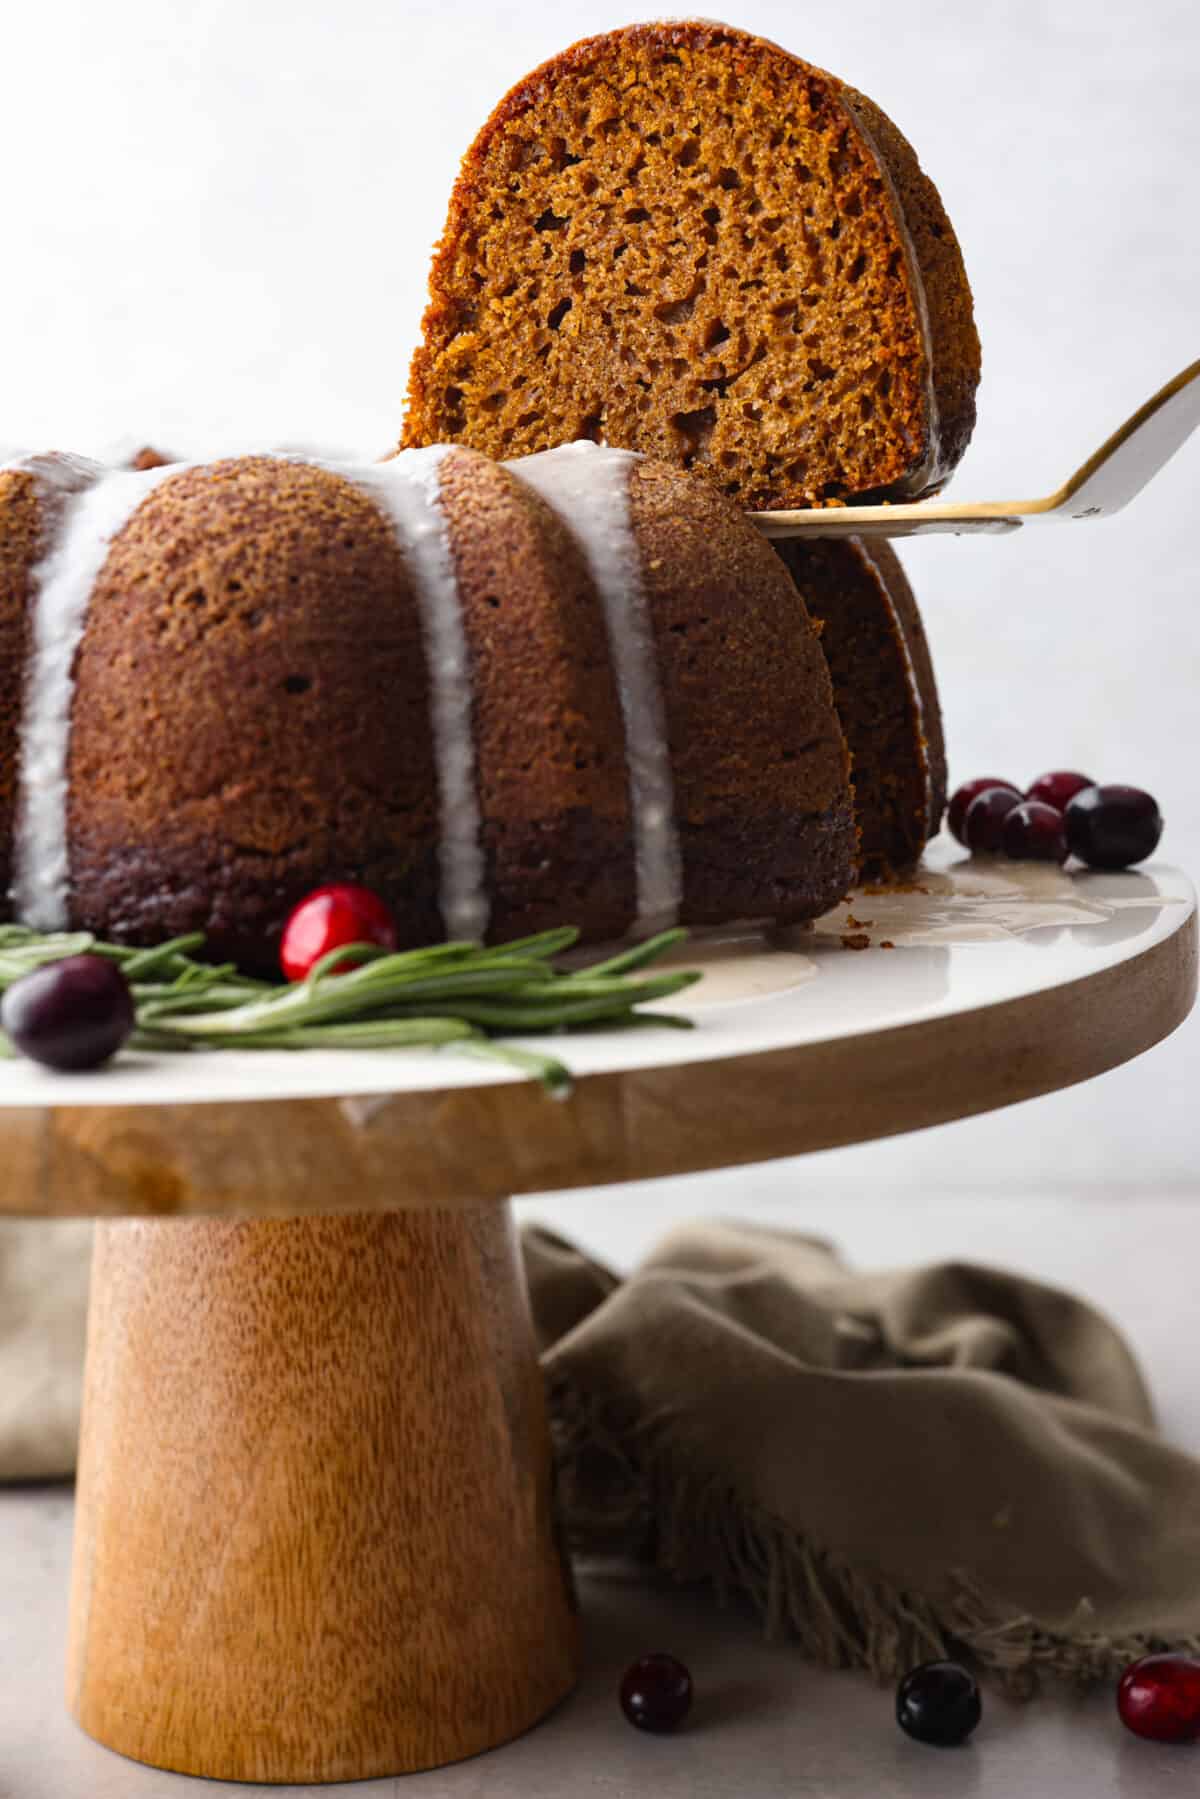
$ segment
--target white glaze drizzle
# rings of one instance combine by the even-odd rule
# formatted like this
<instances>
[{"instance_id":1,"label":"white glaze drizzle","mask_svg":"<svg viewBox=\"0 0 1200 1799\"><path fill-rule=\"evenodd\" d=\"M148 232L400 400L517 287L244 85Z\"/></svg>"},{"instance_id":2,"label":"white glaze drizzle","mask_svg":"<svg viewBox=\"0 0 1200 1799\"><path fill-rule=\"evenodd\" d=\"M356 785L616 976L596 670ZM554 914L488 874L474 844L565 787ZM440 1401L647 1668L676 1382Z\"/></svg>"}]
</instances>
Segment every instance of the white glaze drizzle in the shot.
<instances>
[{"instance_id":1,"label":"white glaze drizzle","mask_svg":"<svg viewBox=\"0 0 1200 1799\"><path fill-rule=\"evenodd\" d=\"M376 465L326 462L317 465L342 476L370 497L393 527L414 586L426 645L432 729L440 808L439 903L445 929L450 939L482 939L489 917L481 815L476 786L471 668L448 526L441 495L440 465L451 446L440 445L405 451Z\"/></svg>"},{"instance_id":2,"label":"white glaze drizzle","mask_svg":"<svg viewBox=\"0 0 1200 1799\"><path fill-rule=\"evenodd\" d=\"M934 816L934 783L924 726L925 709L915 665L902 619L892 597L885 575L872 555L865 540L860 536L853 536L849 540L859 553L874 576L888 609L901 650L905 671L913 702L919 734L919 749L924 777L925 801L924 836L928 841Z\"/></svg>"},{"instance_id":3,"label":"white glaze drizzle","mask_svg":"<svg viewBox=\"0 0 1200 1799\"><path fill-rule=\"evenodd\" d=\"M605 612L610 651L623 719L635 854L638 930L647 933L670 926L678 916L682 887L682 866L661 686L638 545L631 522L630 475L639 459L634 453L583 440L505 464L547 502L579 546Z\"/></svg>"},{"instance_id":4,"label":"white glaze drizzle","mask_svg":"<svg viewBox=\"0 0 1200 1799\"><path fill-rule=\"evenodd\" d=\"M70 879L67 815L68 761L75 658L84 633L92 591L114 539L152 489L182 468L179 464L148 471L117 470L73 456L32 456L10 466L30 474L38 485L46 549L32 571L30 638L20 735L12 892L17 918L39 930L60 930L67 926Z\"/></svg>"}]
</instances>

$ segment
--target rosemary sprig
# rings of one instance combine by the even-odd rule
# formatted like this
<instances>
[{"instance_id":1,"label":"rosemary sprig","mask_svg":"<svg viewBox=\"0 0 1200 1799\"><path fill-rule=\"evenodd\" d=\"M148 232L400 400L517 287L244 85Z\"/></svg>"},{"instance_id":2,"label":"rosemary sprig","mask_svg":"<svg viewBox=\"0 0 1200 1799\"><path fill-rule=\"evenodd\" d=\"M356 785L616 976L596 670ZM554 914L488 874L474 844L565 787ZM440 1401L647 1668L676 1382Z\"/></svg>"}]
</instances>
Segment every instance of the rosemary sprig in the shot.
<instances>
[{"instance_id":1,"label":"rosemary sprig","mask_svg":"<svg viewBox=\"0 0 1200 1799\"><path fill-rule=\"evenodd\" d=\"M558 1059L492 1040L510 1035L554 1033L657 1022L686 1026L688 1019L641 1013L638 1008L681 992L701 977L682 969L642 977L639 972L687 935L670 930L592 966L564 969L555 960L577 942L578 932L565 927L488 949L472 943L451 943L397 954L366 944L347 946L321 959L303 981L279 986L243 975L231 964L208 964L196 959L205 941L194 933L143 951L102 942L85 932L41 934L20 925L0 926L0 992L38 966L80 953L97 954L120 964L133 992L137 1023L133 1046L163 1050L238 1048L250 1049L447 1047L500 1061L541 1079L553 1093L569 1091L571 1075Z\"/></svg>"}]
</instances>

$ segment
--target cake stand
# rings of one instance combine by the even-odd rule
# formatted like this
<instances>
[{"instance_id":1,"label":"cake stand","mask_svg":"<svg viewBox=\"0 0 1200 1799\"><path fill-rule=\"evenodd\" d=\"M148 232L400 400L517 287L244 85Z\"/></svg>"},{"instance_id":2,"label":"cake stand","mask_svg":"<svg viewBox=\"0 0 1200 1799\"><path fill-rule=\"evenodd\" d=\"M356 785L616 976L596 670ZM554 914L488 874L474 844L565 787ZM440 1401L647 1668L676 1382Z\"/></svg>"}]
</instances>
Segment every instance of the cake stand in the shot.
<instances>
[{"instance_id":1,"label":"cake stand","mask_svg":"<svg viewBox=\"0 0 1200 1799\"><path fill-rule=\"evenodd\" d=\"M499 1744L530 1726L572 1687L578 1662L571 1582L556 1521L545 1414L509 1196L757 1161L927 1126L1034 1096L1102 1072L1150 1047L1183 1020L1196 993L1196 899L1184 876L1160 864L1131 874L1069 876L1049 867L954 862L942 855L905 890L863 891L812 930L768 939L747 931L689 946L706 979L689 997L697 1029L596 1033L565 1045L578 1085L565 1103L502 1070L442 1053L232 1053L123 1059L101 1075L58 1078L24 1063L0 1068L0 1212L97 1217L68 1659L68 1703L79 1724L105 1745L164 1769L253 1782L329 1782L429 1768Z\"/></svg>"}]
</instances>

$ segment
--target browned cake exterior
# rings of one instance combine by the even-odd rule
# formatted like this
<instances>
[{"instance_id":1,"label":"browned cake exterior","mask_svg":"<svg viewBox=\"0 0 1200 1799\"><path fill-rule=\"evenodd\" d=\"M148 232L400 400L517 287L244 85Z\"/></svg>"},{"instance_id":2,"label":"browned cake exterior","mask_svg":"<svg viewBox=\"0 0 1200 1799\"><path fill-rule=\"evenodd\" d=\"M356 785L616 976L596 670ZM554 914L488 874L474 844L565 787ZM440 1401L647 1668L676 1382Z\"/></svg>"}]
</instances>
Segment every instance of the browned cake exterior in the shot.
<instances>
[{"instance_id":1,"label":"browned cake exterior","mask_svg":"<svg viewBox=\"0 0 1200 1799\"><path fill-rule=\"evenodd\" d=\"M864 879L880 879L909 870L940 826L946 793L947 773L941 714L928 643L914 595L895 552L885 540L783 541L774 546L822 629L821 643L829 664L838 713L850 747Z\"/></svg>"},{"instance_id":2,"label":"browned cake exterior","mask_svg":"<svg viewBox=\"0 0 1200 1799\"><path fill-rule=\"evenodd\" d=\"M835 713L829 675L816 633L761 535L724 496L674 469L648 462L638 465L632 484L633 518L642 554L662 683L683 863L682 920L693 925L767 916L786 923L815 917L845 892L853 878L859 848L848 784L849 754Z\"/></svg>"},{"instance_id":3,"label":"browned cake exterior","mask_svg":"<svg viewBox=\"0 0 1200 1799\"><path fill-rule=\"evenodd\" d=\"M472 667L474 747L492 935L500 939L572 922L584 922L593 937L618 936L635 915L634 869L629 851L631 827L619 704L600 607L578 551L548 506L504 468L473 452L458 449L444 460L441 485Z\"/></svg>"},{"instance_id":4,"label":"browned cake exterior","mask_svg":"<svg viewBox=\"0 0 1200 1799\"><path fill-rule=\"evenodd\" d=\"M9 892L13 872L12 849L16 809L20 722L28 643L26 603L31 569L44 548L42 503L33 476L17 470L0 470L0 917L10 917Z\"/></svg>"},{"instance_id":5,"label":"browned cake exterior","mask_svg":"<svg viewBox=\"0 0 1200 1799\"><path fill-rule=\"evenodd\" d=\"M863 96L770 43L726 26L694 21L636 26L582 42L537 70L503 99L466 155L432 271L423 342L413 361L403 444L461 441L501 458L588 436L702 471L749 509L801 506L864 496L913 498L938 486L962 454L973 426L980 353L959 246L936 191L898 130Z\"/></svg>"},{"instance_id":6,"label":"browned cake exterior","mask_svg":"<svg viewBox=\"0 0 1200 1799\"><path fill-rule=\"evenodd\" d=\"M437 817L424 650L403 559L386 521L363 492L324 470L260 457L220 463L172 476L148 496L116 539L94 590L77 665L70 745L68 822L73 921L121 941L152 942L183 931L204 930L214 950L253 964L268 956L291 906L308 890L333 878L359 881L402 903L407 939L427 942L442 934L437 907Z\"/></svg>"},{"instance_id":7,"label":"browned cake exterior","mask_svg":"<svg viewBox=\"0 0 1200 1799\"><path fill-rule=\"evenodd\" d=\"M701 925L743 917L810 919L839 897L853 876L858 843L848 791L848 756L818 638L763 539L722 495L664 465L643 462L632 469L630 502L662 690L682 864L681 922ZM442 485L473 667L475 753L494 935L501 938L571 919L595 939L619 935L636 922L636 883L623 728L602 612L577 550L552 512L511 472L476 454L456 450L443 465Z\"/></svg>"},{"instance_id":8,"label":"browned cake exterior","mask_svg":"<svg viewBox=\"0 0 1200 1799\"><path fill-rule=\"evenodd\" d=\"M67 754L67 922L122 942L145 943L202 930L212 952L268 972L287 912L309 889L334 879L365 883L393 908L406 946L444 936L444 823L429 668L431 651L412 541L398 536L366 468L356 473L262 455L166 472L100 550L74 670ZM626 458L621 507L643 582L682 869L677 911L684 922L812 918L837 900L852 879L857 845L845 747L815 630L775 554L729 499L674 469ZM437 503L469 662L469 745L492 939L571 921L592 941L618 936L640 920L625 720L601 592L573 530L518 473L456 446L437 463ZM38 556L46 554L46 499L28 473L0 474L0 765L9 798L2 848L9 870Z\"/></svg>"}]
</instances>

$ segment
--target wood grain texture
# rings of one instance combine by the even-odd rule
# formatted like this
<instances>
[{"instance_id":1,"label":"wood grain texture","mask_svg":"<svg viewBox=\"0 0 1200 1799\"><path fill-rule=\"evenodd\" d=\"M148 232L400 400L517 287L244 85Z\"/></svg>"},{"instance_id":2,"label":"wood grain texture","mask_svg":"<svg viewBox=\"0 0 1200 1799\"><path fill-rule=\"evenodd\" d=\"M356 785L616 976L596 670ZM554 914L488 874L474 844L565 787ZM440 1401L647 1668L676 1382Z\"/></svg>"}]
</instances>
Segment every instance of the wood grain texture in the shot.
<instances>
[{"instance_id":1,"label":"wood grain texture","mask_svg":"<svg viewBox=\"0 0 1200 1799\"><path fill-rule=\"evenodd\" d=\"M570 1689L576 1674L575 1619L553 1513L544 1403L510 1213L491 1205L453 1212L281 1220L104 1223L97 1231L79 1480L68 1677L68 1703L81 1726L111 1748L164 1769L250 1782L338 1781L414 1771L472 1755L526 1730Z\"/></svg>"},{"instance_id":2,"label":"wood grain texture","mask_svg":"<svg viewBox=\"0 0 1200 1799\"><path fill-rule=\"evenodd\" d=\"M1140 1054L1178 1027L1193 1005L1197 981L1197 916L1189 912L1170 936L1123 963L1025 997L871 1032L764 1053L588 1077L566 1103L555 1102L535 1083L492 1085L381 1097L220 1105L51 1108L0 1113L0 1141L12 1160L0 1161L0 1213L117 1216L287 1215L392 1209L396 1202L396 1169L403 1168L405 1206L449 1207L522 1193L608 1183L759 1161L887 1136L1008 1105L1088 1079Z\"/></svg>"}]
</instances>

